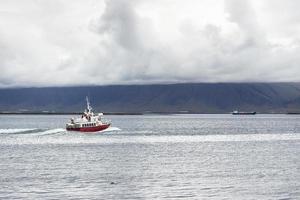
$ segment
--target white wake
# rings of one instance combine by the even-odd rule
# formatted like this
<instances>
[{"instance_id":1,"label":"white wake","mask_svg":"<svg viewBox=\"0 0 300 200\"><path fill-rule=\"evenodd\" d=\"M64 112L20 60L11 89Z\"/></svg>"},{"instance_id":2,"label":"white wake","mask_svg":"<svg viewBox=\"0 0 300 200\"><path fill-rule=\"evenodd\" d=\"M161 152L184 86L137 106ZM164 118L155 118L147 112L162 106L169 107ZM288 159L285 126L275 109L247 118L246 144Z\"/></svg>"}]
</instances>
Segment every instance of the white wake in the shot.
<instances>
[{"instance_id":1,"label":"white wake","mask_svg":"<svg viewBox=\"0 0 300 200\"><path fill-rule=\"evenodd\" d=\"M57 129L53 129L41 131L36 133L30 135L51 135L63 132L67 131L65 130L67 129L59 128L55 128Z\"/></svg>"},{"instance_id":2,"label":"white wake","mask_svg":"<svg viewBox=\"0 0 300 200\"><path fill-rule=\"evenodd\" d=\"M23 129L0 129L0 134L13 134L22 133L34 131L39 129L34 128L33 130L33 128L29 129L30 128L27 128Z\"/></svg>"}]
</instances>

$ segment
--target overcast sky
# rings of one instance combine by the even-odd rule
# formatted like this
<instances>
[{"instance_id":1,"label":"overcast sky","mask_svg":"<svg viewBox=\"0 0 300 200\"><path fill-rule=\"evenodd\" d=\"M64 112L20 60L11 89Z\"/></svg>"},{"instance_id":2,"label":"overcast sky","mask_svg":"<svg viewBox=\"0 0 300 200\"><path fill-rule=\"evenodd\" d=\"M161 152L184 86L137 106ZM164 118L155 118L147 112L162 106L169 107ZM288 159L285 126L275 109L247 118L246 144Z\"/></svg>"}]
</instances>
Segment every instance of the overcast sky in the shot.
<instances>
[{"instance_id":1,"label":"overcast sky","mask_svg":"<svg viewBox=\"0 0 300 200\"><path fill-rule=\"evenodd\" d=\"M160 83L187 82L207 82L300 81L300 0L137 0L0 0L0 87L25 86L90 85Z\"/></svg>"}]
</instances>

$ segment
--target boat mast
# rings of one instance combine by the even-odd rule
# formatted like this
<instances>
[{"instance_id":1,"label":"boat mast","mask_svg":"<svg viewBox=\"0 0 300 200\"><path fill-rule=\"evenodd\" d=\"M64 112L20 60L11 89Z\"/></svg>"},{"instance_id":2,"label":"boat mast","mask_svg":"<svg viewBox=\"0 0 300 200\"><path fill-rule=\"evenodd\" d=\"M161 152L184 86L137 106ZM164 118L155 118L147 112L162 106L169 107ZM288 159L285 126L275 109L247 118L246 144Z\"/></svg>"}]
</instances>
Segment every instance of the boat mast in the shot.
<instances>
[{"instance_id":1,"label":"boat mast","mask_svg":"<svg viewBox=\"0 0 300 200\"><path fill-rule=\"evenodd\" d=\"M90 113L92 109L92 107L90 105L88 97L86 96L87 107L88 113Z\"/></svg>"}]
</instances>

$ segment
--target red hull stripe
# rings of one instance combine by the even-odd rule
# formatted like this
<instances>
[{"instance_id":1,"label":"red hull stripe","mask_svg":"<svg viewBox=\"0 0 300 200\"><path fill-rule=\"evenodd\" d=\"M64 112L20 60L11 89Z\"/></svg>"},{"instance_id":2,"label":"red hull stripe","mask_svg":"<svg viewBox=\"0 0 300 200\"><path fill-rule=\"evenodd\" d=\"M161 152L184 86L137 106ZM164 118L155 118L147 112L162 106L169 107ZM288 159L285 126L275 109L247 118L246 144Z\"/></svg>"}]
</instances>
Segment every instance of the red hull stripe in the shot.
<instances>
[{"instance_id":1,"label":"red hull stripe","mask_svg":"<svg viewBox=\"0 0 300 200\"><path fill-rule=\"evenodd\" d=\"M73 131L88 132L94 132L101 131L106 129L111 125L109 124L104 124L106 125L102 125L93 127L89 127L75 128L67 128L68 131Z\"/></svg>"}]
</instances>

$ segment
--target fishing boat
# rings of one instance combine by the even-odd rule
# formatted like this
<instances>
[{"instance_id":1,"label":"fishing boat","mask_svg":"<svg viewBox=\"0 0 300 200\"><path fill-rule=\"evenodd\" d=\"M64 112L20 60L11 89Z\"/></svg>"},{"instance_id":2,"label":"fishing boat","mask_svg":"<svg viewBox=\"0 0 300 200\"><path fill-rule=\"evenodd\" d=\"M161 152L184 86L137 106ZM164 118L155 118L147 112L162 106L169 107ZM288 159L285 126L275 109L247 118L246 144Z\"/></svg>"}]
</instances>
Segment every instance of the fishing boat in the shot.
<instances>
[{"instance_id":1,"label":"fishing boat","mask_svg":"<svg viewBox=\"0 0 300 200\"><path fill-rule=\"evenodd\" d=\"M255 115L256 114L255 110L254 112L242 112L235 110L237 111L234 111L230 114L235 115Z\"/></svg>"},{"instance_id":2,"label":"fishing boat","mask_svg":"<svg viewBox=\"0 0 300 200\"><path fill-rule=\"evenodd\" d=\"M66 124L66 130L71 131L90 132L95 132L104 130L108 128L111 124L111 123L103 121L102 119L103 115L103 113L95 114L93 113L92 108L90 105L88 97L86 97L87 107L85 111L83 113L81 117L74 119L75 118L71 118L69 123Z\"/></svg>"}]
</instances>

